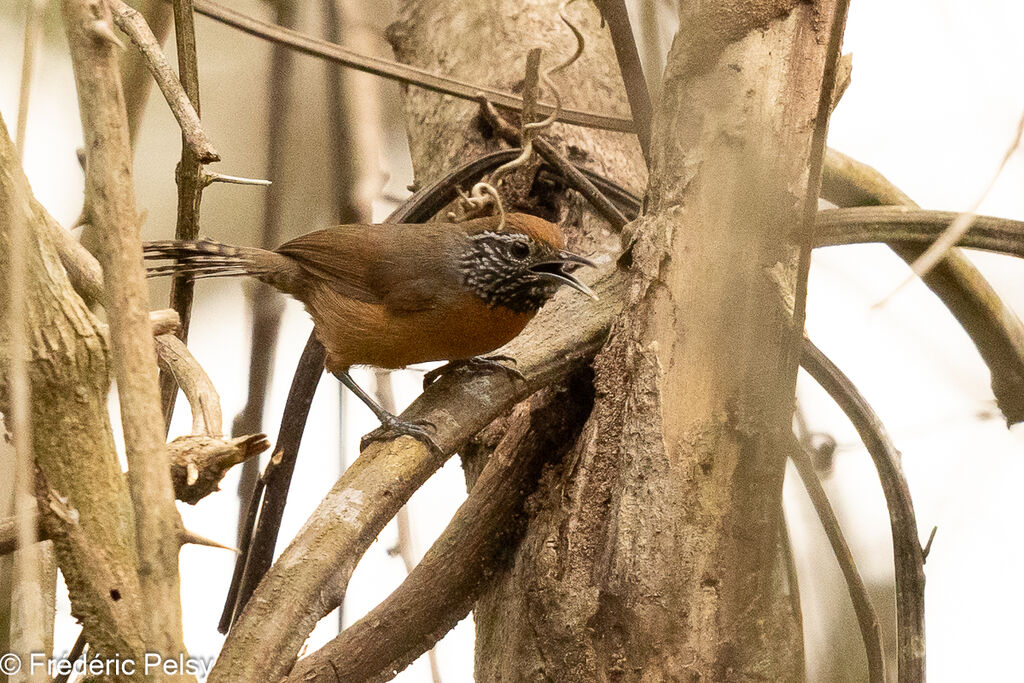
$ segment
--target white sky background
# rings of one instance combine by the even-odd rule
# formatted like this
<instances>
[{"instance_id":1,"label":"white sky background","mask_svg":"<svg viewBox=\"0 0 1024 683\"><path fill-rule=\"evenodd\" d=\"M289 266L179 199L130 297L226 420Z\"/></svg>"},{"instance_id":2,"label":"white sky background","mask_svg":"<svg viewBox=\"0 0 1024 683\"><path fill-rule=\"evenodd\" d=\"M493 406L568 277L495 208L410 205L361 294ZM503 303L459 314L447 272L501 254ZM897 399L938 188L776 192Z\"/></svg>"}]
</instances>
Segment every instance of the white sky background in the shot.
<instances>
[{"instance_id":1,"label":"white sky background","mask_svg":"<svg viewBox=\"0 0 1024 683\"><path fill-rule=\"evenodd\" d=\"M1008 680L1016 669L1014 654L1023 636L1024 591L1019 583L1024 554L1019 538L1024 460L1020 428L1008 431L994 409L987 371L965 334L934 296L916 282L878 312L868 308L906 278L906 266L883 246L860 246L818 250L811 275L807 325L810 336L854 381L885 422L902 454L923 540L934 524L940 528L926 566L928 673L932 681ZM1013 135L1024 106L1024 4L1010 1L853 0L843 50L854 54L852 83L833 117L828 144L877 168L925 208L960 211L970 206L988 182ZM73 153L82 140L64 42L50 41L37 60L28 132L26 167L36 194L60 221L69 224L81 209L82 176ZM833 434L841 445L827 487L868 583L891 580L891 550L887 516L875 473L852 428L812 381L802 376L798 392L812 428ZM198 18L204 119L224 158L217 171L259 177L264 167L263 152L242 136L236 118L260 116L263 73L217 58L228 38L233 48L265 60L266 47ZM226 421L243 406L248 359L248 321L240 284L224 281L199 286L190 345L220 390ZM314 403L282 529L281 544L292 536L337 477L338 393L334 380L325 376ZM847 597L834 592L839 573L798 483L788 482L786 495L805 604L808 639L827 632L826 615L849 608ZM186 547L181 556L187 645L194 656L214 656L222 641L215 628L233 562L229 552ZM174 202L173 169L179 145L163 103L153 95L139 151L139 204L148 211L147 236L169 235ZM390 525L374 544L352 579L346 604L347 623L372 607L403 579L401 559L387 556L396 534ZM412 514L421 553L441 531L466 493L456 457L412 499ZM273 439L294 365L311 326L300 306L288 305L264 427ZM181 510L188 528L231 544L237 511L236 475L230 475L220 494ZM258 221L262 200L259 189L212 186L204 198L203 233L217 235L219 221ZM0 20L0 109L11 132L15 125L22 26ZM980 212L1024 220L1024 154L1015 155ZM1024 315L1023 264L1008 257L974 253L970 256L1019 315ZM472 680L472 629L467 620L439 644L445 682ZM359 436L374 426L368 411L352 400L356 424L345 434L349 459ZM219 84L247 78L258 92L249 102L220 91ZM396 373L399 400L407 402L418 392L419 373ZM57 633L58 649L70 647L78 629L68 619L66 597ZM385 164L391 175L389 190L399 192L408 181L407 160ZM430 680L423 659L398 677L401 682ZM310 649L332 637L336 621L332 615L312 636ZM329 214L315 211L295 233L330 224ZM399 159L401 143L389 138L381 158ZM172 434L188 430L188 410L178 411ZM369 372L356 380L371 383Z\"/></svg>"}]
</instances>

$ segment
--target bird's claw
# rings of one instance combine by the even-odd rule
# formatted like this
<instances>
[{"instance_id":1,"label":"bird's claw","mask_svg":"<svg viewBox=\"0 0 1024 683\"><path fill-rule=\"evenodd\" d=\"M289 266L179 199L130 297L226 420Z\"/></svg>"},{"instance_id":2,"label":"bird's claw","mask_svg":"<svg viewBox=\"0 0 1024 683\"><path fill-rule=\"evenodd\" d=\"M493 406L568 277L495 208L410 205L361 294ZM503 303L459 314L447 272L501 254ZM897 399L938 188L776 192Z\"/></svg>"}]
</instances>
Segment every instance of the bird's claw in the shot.
<instances>
[{"instance_id":1,"label":"bird's claw","mask_svg":"<svg viewBox=\"0 0 1024 683\"><path fill-rule=\"evenodd\" d=\"M474 371L489 370L493 371L498 370L508 373L515 379L525 382L527 378L515 367L517 360L510 356L497 354L492 356L482 357L474 357L467 359L449 361L449 362L424 374L423 385L425 389L442 376L451 372L465 368Z\"/></svg>"},{"instance_id":2,"label":"bird's claw","mask_svg":"<svg viewBox=\"0 0 1024 683\"><path fill-rule=\"evenodd\" d=\"M380 427L362 437L359 450L363 450L373 442L390 440L403 435L412 437L423 443L434 453L440 455L444 452L435 441L429 430L436 430L436 426L430 421L423 419L418 419L410 421L405 421L393 416L391 418L383 420Z\"/></svg>"}]
</instances>

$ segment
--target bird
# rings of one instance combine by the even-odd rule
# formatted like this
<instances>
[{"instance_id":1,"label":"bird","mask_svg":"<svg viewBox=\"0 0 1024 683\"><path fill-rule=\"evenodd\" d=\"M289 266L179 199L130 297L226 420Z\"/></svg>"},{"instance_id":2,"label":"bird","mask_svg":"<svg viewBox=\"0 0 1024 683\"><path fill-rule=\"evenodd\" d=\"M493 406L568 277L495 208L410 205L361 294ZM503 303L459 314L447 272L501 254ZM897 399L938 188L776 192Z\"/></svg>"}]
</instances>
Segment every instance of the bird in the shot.
<instances>
[{"instance_id":1,"label":"bird","mask_svg":"<svg viewBox=\"0 0 1024 683\"><path fill-rule=\"evenodd\" d=\"M350 377L350 368L358 364L393 369L430 361L497 364L482 356L513 340L563 284L596 300L596 295L572 273L579 267L596 265L589 259L566 250L563 230L556 224L530 214L512 213L457 222L356 224L341 225L303 234L272 250L201 240L154 241L143 244L146 260L173 260L170 264L147 266L149 276L174 275L197 278L249 275L301 301L313 319L315 336L326 349L325 366L375 414L383 427L376 439L406 433L439 450L427 428L432 424L407 422L386 411Z\"/></svg>"}]
</instances>

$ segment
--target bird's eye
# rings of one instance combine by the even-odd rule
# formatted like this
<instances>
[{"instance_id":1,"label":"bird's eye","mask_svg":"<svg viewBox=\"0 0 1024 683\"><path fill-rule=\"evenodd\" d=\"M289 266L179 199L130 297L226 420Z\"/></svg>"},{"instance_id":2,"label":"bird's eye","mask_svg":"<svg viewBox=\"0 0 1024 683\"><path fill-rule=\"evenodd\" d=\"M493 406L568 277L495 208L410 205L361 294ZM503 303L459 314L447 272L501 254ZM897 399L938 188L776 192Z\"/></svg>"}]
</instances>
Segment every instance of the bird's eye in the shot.
<instances>
[{"instance_id":1,"label":"bird's eye","mask_svg":"<svg viewBox=\"0 0 1024 683\"><path fill-rule=\"evenodd\" d=\"M524 242L519 241L511 242L510 249L511 255L516 258L523 259L529 256L530 252L529 245Z\"/></svg>"}]
</instances>

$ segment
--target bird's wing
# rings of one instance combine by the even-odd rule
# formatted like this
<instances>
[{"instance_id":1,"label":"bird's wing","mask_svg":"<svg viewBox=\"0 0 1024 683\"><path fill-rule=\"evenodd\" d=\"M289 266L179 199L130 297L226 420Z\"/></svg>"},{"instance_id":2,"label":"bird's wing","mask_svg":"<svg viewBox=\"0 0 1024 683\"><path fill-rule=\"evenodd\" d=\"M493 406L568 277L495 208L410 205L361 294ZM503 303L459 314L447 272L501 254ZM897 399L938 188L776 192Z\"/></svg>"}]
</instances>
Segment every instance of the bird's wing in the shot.
<instances>
[{"instance_id":1,"label":"bird's wing","mask_svg":"<svg viewBox=\"0 0 1024 683\"><path fill-rule=\"evenodd\" d=\"M331 288L344 296L369 303L381 304L396 311L408 312L433 308L449 283L450 236L436 225L375 224L371 225L342 225L302 235L278 247L277 252L293 259L304 269L329 284Z\"/></svg>"}]
</instances>

